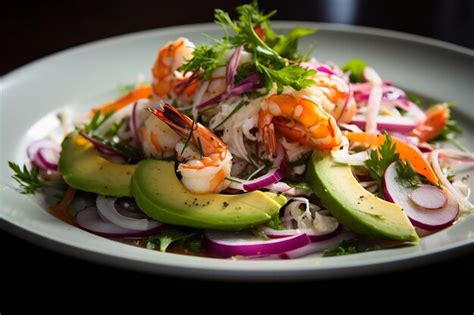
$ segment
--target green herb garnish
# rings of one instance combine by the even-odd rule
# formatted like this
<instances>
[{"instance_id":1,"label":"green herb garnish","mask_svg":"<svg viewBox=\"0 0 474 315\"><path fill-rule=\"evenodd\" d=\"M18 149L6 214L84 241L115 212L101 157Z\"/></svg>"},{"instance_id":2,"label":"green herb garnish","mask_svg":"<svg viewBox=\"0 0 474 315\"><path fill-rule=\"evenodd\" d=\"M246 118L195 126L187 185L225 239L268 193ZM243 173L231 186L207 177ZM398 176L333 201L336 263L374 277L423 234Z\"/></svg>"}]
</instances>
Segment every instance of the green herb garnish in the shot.
<instances>
[{"instance_id":1,"label":"green herb garnish","mask_svg":"<svg viewBox=\"0 0 474 315\"><path fill-rule=\"evenodd\" d=\"M173 243L180 242L184 243L185 240L197 235L199 233L195 230L190 230L182 228L170 227L165 227L160 234L149 238L146 242L146 248L150 249L154 249L158 248L162 252L166 252L167 248Z\"/></svg>"},{"instance_id":2,"label":"green herb garnish","mask_svg":"<svg viewBox=\"0 0 474 315\"><path fill-rule=\"evenodd\" d=\"M383 144L375 150L371 151L369 159L365 163L370 175L376 182L378 186L380 191L383 175L388 166L392 163L399 160L399 154L395 152L396 147L389 134L385 133L385 140Z\"/></svg>"},{"instance_id":3,"label":"green herb garnish","mask_svg":"<svg viewBox=\"0 0 474 315\"><path fill-rule=\"evenodd\" d=\"M105 114L102 114L98 109L94 114L90 122L84 125L83 129L85 133L89 134L96 130L98 128L113 114L113 110Z\"/></svg>"},{"instance_id":4,"label":"green herb garnish","mask_svg":"<svg viewBox=\"0 0 474 315\"><path fill-rule=\"evenodd\" d=\"M326 249L324 252L323 257L339 256L348 255L354 254L359 252L359 241L356 239L352 239L350 240L344 240L338 245L334 247Z\"/></svg>"},{"instance_id":5,"label":"green herb garnish","mask_svg":"<svg viewBox=\"0 0 474 315\"><path fill-rule=\"evenodd\" d=\"M244 100L240 101L242 102L239 102L231 112L231 113L222 120L218 125L214 127L214 131L215 130L222 125L231 117L237 112L244 106L248 104L248 101Z\"/></svg>"},{"instance_id":6,"label":"green herb garnish","mask_svg":"<svg viewBox=\"0 0 474 315\"><path fill-rule=\"evenodd\" d=\"M45 181L40 178L39 173L39 169L36 167L32 167L30 170L25 164L22 169L18 164L10 161L8 163L10 168L12 169L15 174L11 177L16 181L17 181L20 187L22 194L34 194L37 189L47 186L51 186L51 183Z\"/></svg>"},{"instance_id":7,"label":"green herb garnish","mask_svg":"<svg viewBox=\"0 0 474 315\"><path fill-rule=\"evenodd\" d=\"M405 161L399 161L396 165L396 169L397 175L396 179L398 183L407 188L416 188L423 184L423 180L421 176L417 173L416 172L408 161L404 162Z\"/></svg>"},{"instance_id":8,"label":"green herb garnish","mask_svg":"<svg viewBox=\"0 0 474 315\"><path fill-rule=\"evenodd\" d=\"M358 59L357 58L349 61L343 66L340 68L345 72L350 71L350 81L355 83L359 82L363 82L362 81L363 72L367 65L364 60Z\"/></svg>"}]
</instances>

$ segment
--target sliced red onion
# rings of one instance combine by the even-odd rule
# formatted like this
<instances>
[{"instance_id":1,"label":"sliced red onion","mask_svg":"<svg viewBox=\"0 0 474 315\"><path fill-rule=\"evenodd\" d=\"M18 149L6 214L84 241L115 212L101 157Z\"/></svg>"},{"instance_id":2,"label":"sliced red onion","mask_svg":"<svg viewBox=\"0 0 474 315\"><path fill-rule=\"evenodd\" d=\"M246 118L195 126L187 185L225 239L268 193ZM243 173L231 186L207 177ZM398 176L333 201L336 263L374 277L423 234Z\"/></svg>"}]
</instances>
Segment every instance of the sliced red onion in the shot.
<instances>
[{"instance_id":1,"label":"sliced red onion","mask_svg":"<svg viewBox=\"0 0 474 315\"><path fill-rule=\"evenodd\" d=\"M354 93L359 92L369 94L371 89L372 89L372 83L368 82L364 82L362 83L351 83L351 87L354 92ZM391 81L384 80L382 83L383 87L385 87L392 86L392 85Z\"/></svg>"},{"instance_id":2,"label":"sliced red onion","mask_svg":"<svg viewBox=\"0 0 474 315\"><path fill-rule=\"evenodd\" d=\"M217 103L232 96L238 96L244 93L257 88L261 85L261 80L259 74L252 74L247 77L243 80L237 85L223 92L200 104L194 107L200 110L209 106Z\"/></svg>"},{"instance_id":3,"label":"sliced red onion","mask_svg":"<svg viewBox=\"0 0 474 315\"><path fill-rule=\"evenodd\" d=\"M58 151L54 149L40 148L37 152L34 161L36 165L42 169L47 170L56 171L58 168L59 157L60 155L59 151Z\"/></svg>"},{"instance_id":4,"label":"sliced red onion","mask_svg":"<svg viewBox=\"0 0 474 315\"><path fill-rule=\"evenodd\" d=\"M422 185L415 189L409 194L409 198L417 205L424 208L429 209L437 209L441 208L445 206L447 202L447 197L445 192L438 188L432 185Z\"/></svg>"},{"instance_id":5,"label":"sliced red onion","mask_svg":"<svg viewBox=\"0 0 474 315\"><path fill-rule=\"evenodd\" d=\"M141 231L126 229L118 226L112 223L104 221L99 215L98 209L94 207L90 207L83 210L76 215L76 221L79 226L84 229L92 233L106 237L117 238L131 238L144 237L159 234L161 230L162 225L157 222L147 230Z\"/></svg>"},{"instance_id":6,"label":"sliced red onion","mask_svg":"<svg viewBox=\"0 0 474 315\"><path fill-rule=\"evenodd\" d=\"M52 140L48 139L42 139L32 142L27 148L27 154L28 158L32 163L36 156L39 149L45 149L56 150L54 151L60 152L61 147L59 146L61 145Z\"/></svg>"},{"instance_id":7,"label":"sliced red onion","mask_svg":"<svg viewBox=\"0 0 474 315\"><path fill-rule=\"evenodd\" d=\"M239 232L205 231L206 248L210 253L220 257L245 256L256 256L280 254L299 248L308 244L311 242L310 238L305 234L301 234L277 239L263 240L260 238L249 233Z\"/></svg>"},{"instance_id":8,"label":"sliced red onion","mask_svg":"<svg viewBox=\"0 0 474 315\"><path fill-rule=\"evenodd\" d=\"M282 254L278 255L280 259L293 259L324 251L326 249L337 246L339 244L343 241L352 239L355 237L354 234L346 231L342 232L328 239L316 242L312 242L312 243L291 251L286 252Z\"/></svg>"},{"instance_id":9,"label":"sliced red onion","mask_svg":"<svg viewBox=\"0 0 474 315\"><path fill-rule=\"evenodd\" d=\"M331 70L324 66L320 66L316 68L317 71L325 73L329 75L335 75L335 73Z\"/></svg>"},{"instance_id":10,"label":"sliced red onion","mask_svg":"<svg viewBox=\"0 0 474 315\"><path fill-rule=\"evenodd\" d=\"M317 242L329 239L337 235L342 231L342 227L338 224L334 230L322 233L310 228L304 229L293 229L277 230L267 227L263 226L258 229L265 233L268 237L273 238L279 238L293 236L301 234L305 234L309 237L312 242Z\"/></svg>"},{"instance_id":11,"label":"sliced red onion","mask_svg":"<svg viewBox=\"0 0 474 315\"><path fill-rule=\"evenodd\" d=\"M279 145L277 151L277 157L273 162L272 169L268 173L261 176L252 180L242 181L242 189L245 191L251 191L261 189L278 182L284 177L287 166L286 157L284 152L282 146Z\"/></svg>"},{"instance_id":12,"label":"sliced red onion","mask_svg":"<svg viewBox=\"0 0 474 315\"><path fill-rule=\"evenodd\" d=\"M457 202L463 211L471 211L474 209L474 205L455 187L449 181L444 174L441 169L439 162L439 155L445 151L443 150L434 150L429 154L429 158L432 167L434 171L438 178L445 187L451 194Z\"/></svg>"},{"instance_id":13,"label":"sliced red onion","mask_svg":"<svg viewBox=\"0 0 474 315\"><path fill-rule=\"evenodd\" d=\"M159 222L151 220L145 218L141 219L130 217L123 215L118 211L115 205L117 198L107 197L98 195L96 201L96 205L101 217L105 218L108 221L122 228L130 230L140 231L144 231L149 230L161 225Z\"/></svg>"},{"instance_id":14,"label":"sliced red onion","mask_svg":"<svg viewBox=\"0 0 474 315\"><path fill-rule=\"evenodd\" d=\"M457 202L447 191L446 193L448 200L444 207L435 210L431 209L427 209L418 206L410 200L409 196L413 191L413 189L407 188L398 183L397 179L396 164L398 162L393 162L385 171L383 179L383 190L384 196L387 201L395 203L402 207L404 211L414 225L426 230L437 230L448 226L457 218L459 211L459 207Z\"/></svg>"},{"instance_id":15,"label":"sliced red onion","mask_svg":"<svg viewBox=\"0 0 474 315\"><path fill-rule=\"evenodd\" d=\"M458 151L460 150L443 149L440 153L439 158L444 159L445 159L458 163L474 163L474 153L468 152Z\"/></svg>"},{"instance_id":16,"label":"sliced red onion","mask_svg":"<svg viewBox=\"0 0 474 315\"><path fill-rule=\"evenodd\" d=\"M232 88L234 84L234 80L235 74L239 64L243 48L244 47L240 46L235 49L235 50L233 54L228 63L226 71L226 81L228 85L228 89Z\"/></svg>"},{"instance_id":17,"label":"sliced red onion","mask_svg":"<svg viewBox=\"0 0 474 315\"><path fill-rule=\"evenodd\" d=\"M103 154L106 155L117 156L125 158L132 158L131 156L126 153L111 146L105 144L99 140L83 132L79 132L82 137L83 137L93 144L95 148L98 152Z\"/></svg>"},{"instance_id":18,"label":"sliced red onion","mask_svg":"<svg viewBox=\"0 0 474 315\"><path fill-rule=\"evenodd\" d=\"M433 146L429 145L431 144L425 143L419 143L417 146L420 151L425 153L426 152L430 152L434 150Z\"/></svg>"},{"instance_id":19,"label":"sliced red onion","mask_svg":"<svg viewBox=\"0 0 474 315\"><path fill-rule=\"evenodd\" d=\"M407 133L416 128L417 124L413 119L403 116L402 117L396 116L384 116L378 115L375 121L377 130L382 131L394 132ZM366 121L366 116L360 115L355 115L351 123L355 125L364 130L366 129L367 122Z\"/></svg>"}]
</instances>

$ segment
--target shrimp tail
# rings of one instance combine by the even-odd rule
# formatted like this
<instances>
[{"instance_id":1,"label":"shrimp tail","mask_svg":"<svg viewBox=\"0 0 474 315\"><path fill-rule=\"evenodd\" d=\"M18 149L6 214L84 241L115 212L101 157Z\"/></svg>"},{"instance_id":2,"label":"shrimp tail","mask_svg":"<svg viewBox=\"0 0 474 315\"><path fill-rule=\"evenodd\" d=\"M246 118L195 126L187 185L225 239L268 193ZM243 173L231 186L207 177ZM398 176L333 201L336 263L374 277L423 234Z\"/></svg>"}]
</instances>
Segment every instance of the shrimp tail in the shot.
<instances>
[{"instance_id":1,"label":"shrimp tail","mask_svg":"<svg viewBox=\"0 0 474 315\"><path fill-rule=\"evenodd\" d=\"M188 137L193 125L193 121L187 116L183 113L178 110L170 104L165 103L162 109L148 108L148 110L162 121L172 128L178 135L184 138Z\"/></svg>"}]
</instances>

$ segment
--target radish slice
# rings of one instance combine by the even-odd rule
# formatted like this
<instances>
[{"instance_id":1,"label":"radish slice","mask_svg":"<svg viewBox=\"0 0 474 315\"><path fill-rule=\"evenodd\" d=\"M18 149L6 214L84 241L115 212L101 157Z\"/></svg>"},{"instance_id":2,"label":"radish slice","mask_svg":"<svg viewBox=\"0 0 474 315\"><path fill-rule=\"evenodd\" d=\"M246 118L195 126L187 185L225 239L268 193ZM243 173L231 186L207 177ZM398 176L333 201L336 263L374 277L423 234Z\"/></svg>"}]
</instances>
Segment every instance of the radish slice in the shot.
<instances>
[{"instance_id":1,"label":"radish slice","mask_svg":"<svg viewBox=\"0 0 474 315\"><path fill-rule=\"evenodd\" d=\"M144 218L139 219L123 215L118 211L115 205L117 198L106 197L104 196L98 195L96 201L96 205L100 215L103 218L107 221L120 227L125 229L139 231L144 231L152 229L161 224L156 221L151 220Z\"/></svg>"},{"instance_id":2,"label":"radish slice","mask_svg":"<svg viewBox=\"0 0 474 315\"><path fill-rule=\"evenodd\" d=\"M445 193L437 187L430 185L423 185L412 191L409 197L416 205L429 209L437 209L441 208L445 206L447 202L447 198Z\"/></svg>"},{"instance_id":3,"label":"radish slice","mask_svg":"<svg viewBox=\"0 0 474 315\"><path fill-rule=\"evenodd\" d=\"M447 198L446 204L441 209L427 209L418 206L408 197L414 189L406 188L399 184L397 180L396 163L398 162L393 162L386 170L384 174L383 192L386 200L397 204L402 207L412 223L416 226L428 230L437 230L450 225L456 218L459 212L459 207L457 202L448 191L445 191Z\"/></svg>"},{"instance_id":4,"label":"radish slice","mask_svg":"<svg viewBox=\"0 0 474 315\"><path fill-rule=\"evenodd\" d=\"M153 225L147 230L141 231L126 229L118 226L109 222L105 222L99 215L96 207L90 207L83 210L76 215L76 221L79 226L85 230L98 235L106 237L122 238L126 238L131 237L131 238L142 237L158 234L162 228L162 224L157 222Z\"/></svg>"},{"instance_id":5,"label":"radish slice","mask_svg":"<svg viewBox=\"0 0 474 315\"><path fill-rule=\"evenodd\" d=\"M205 234L206 247L211 254L222 257L228 257L240 255L243 256L255 256L281 254L301 247L311 243L310 238L305 234L300 234L282 238L267 240L263 240L249 233L241 232L229 233L231 232L211 231L206 231Z\"/></svg>"},{"instance_id":6,"label":"radish slice","mask_svg":"<svg viewBox=\"0 0 474 315\"><path fill-rule=\"evenodd\" d=\"M267 227L261 227L259 230L265 233L268 237L273 238L280 238L293 236L301 234L306 234L310 238L311 242L318 242L326 240L334 237L338 235L342 230L342 228L338 223L335 230L325 233L321 233L309 228L307 229L295 229L277 230Z\"/></svg>"},{"instance_id":7,"label":"radish slice","mask_svg":"<svg viewBox=\"0 0 474 315\"><path fill-rule=\"evenodd\" d=\"M387 115L383 116L377 116L376 121L377 126L377 130L381 131L396 132L405 133L409 132L415 128L416 128L417 124L413 119L407 117L399 116L390 116ZM364 130L366 129L366 118L362 115L356 115L351 123Z\"/></svg>"}]
</instances>

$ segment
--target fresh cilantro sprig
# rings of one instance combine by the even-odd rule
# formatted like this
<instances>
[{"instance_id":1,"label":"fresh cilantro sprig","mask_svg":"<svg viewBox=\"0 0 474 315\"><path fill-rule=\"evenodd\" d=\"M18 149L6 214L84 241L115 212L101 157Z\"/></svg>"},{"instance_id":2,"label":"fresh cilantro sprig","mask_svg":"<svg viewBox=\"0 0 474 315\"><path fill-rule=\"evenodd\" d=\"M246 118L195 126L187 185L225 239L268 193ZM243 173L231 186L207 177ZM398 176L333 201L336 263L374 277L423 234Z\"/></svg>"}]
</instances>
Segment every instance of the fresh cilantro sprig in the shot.
<instances>
[{"instance_id":1,"label":"fresh cilantro sprig","mask_svg":"<svg viewBox=\"0 0 474 315\"><path fill-rule=\"evenodd\" d=\"M272 84L276 82L277 88L277 92L282 93L285 86L291 86L293 89L298 90L308 87L314 84L314 80L307 78L310 76L315 74L317 72L314 70L309 70L296 65L290 65L276 70L265 66L257 63L257 68L259 68L266 78L265 83L266 88L270 89Z\"/></svg>"},{"instance_id":2,"label":"fresh cilantro sprig","mask_svg":"<svg viewBox=\"0 0 474 315\"><path fill-rule=\"evenodd\" d=\"M32 167L30 170L25 164L22 169L18 164L10 161L8 163L10 168L13 170L14 174L12 177L19 184L21 191L21 193L26 194L34 194L37 189L48 186L51 186L51 182L47 182L40 178L39 171L38 167Z\"/></svg>"},{"instance_id":3,"label":"fresh cilantro sprig","mask_svg":"<svg viewBox=\"0 0 474 315\"><path fill-rule=\"evenodd\" d=\"M372 150L370 153L369 159L365 161L365 164L368 169L370 175L376 182L379 188L381 188L382 181L383 175L388 166L393 162L399 161L399 155L396 151L396 147L390 135L386 133L384 143L375 150Z\"/></svg>"}]
</instances>

